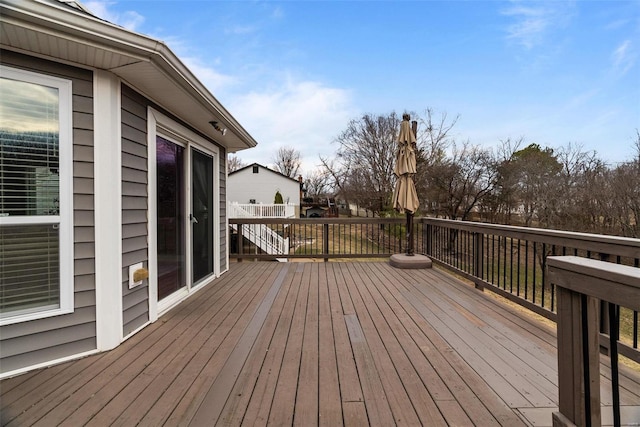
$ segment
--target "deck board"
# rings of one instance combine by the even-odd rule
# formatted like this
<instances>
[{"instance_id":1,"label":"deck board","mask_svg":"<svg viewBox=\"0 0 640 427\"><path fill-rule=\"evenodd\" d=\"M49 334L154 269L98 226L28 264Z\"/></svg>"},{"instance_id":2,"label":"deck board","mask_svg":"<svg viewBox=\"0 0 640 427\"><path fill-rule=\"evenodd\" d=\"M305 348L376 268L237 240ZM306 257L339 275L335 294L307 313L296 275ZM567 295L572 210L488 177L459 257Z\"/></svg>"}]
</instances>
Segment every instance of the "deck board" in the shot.
<instances>
[{"instance_id":1,"label":"deck board","mask_svg":"<svg viewBox=\"0 0 640 427\"><path fill-rule=\"evenodd\" d=\"M318 341L318 391L319 395L318 406L318 417L319 423L338 427L343 425L343 420L339 378L338 374L336 350L334 344L334 332L332 310L329 293L329 286L326 268L318 268L318 332L319 336Z\"/></svg>"},{"instance_id":2,"label":"deck board","mask_svg":"<svg viewBox=\"0 0 640 427\"><path fill-rule=\"evenodd\" d=\"M441 270L396 270L387 263L273 263L245 262L231 265L231 270L113 350L0 381L2 422L8 425L130 425L153 426L324 425L328 426L395 425L471 425L484 426L551 425L551 414L557 405L557 367L554 328L461 282ZM640 375L622 367L623 416L632 421L640 420ZM603 405L610 405L611 383L605 370L602 375ZM605 423L609 408L603 407Z\"/></svg>"},{"instance_id":3,"label":"deck board","mask_svg":"<svg viewBox=\"0 0 640 427\"><path fill-rule=\"evenodd\" d=\"M426 385L421 379L407 354L409 345L407 335L402 326L397 320L397 315L379 294L375 287L363 281L363 286L360 287L360 293L366 306L372 308L371 312L375 327L384 346L383 354L388 353L400 380L403 388L421 424L438 425L446 425L445 420L432 399ZM422 364L420 354L414 353L414 363ZM367 274L361 270L361 275ZM469 423L468 419L464 421Z\"/></svg>"},{"instance_id":4,"label":"deck board","mask_svg":"<svg viewBox=\"0 0 640 427\"><path fill-rule=\"evenodd\" d=\"M408 295L404 294L407 284L413 282L411 275L404 272L390 271L384 272L390 291L386 297L390 302L395 294L397 303L407 312L403 325L411 330L412 335L425 355L425 364L430 363L437 374L441 377L441 381L436 382L433 393L436 398L436 402L449 424L457 424L461 417L461 409L476 425L521 425L520 421L508 407L498 398L481 378L476 371L469 366L467 362L458 357L451 357L456 355L453 347L444 339L442 330L436 329L421 313L420 307L416 308L417 298L414 294ZM433 387L433 381L429 381L429 386Z\"/></svg>"},{"instance_id":5,"label":"deck board","mask_svg":"<svg viewBox=\"0 0 640 427\"><path fill-rule=\"evenodd\" d=\"M428 319L433 325L437 325L441 328L442 334L448 337L448 341L455 344L454 348L467 360L471 361L476 368L490 385L495 388L498 394L510 396L509 406L524 407L553 406L553 401L542 393L538 388L535 375L529 374L528 378L522 378L529 372L529 365L525 362L516 357L511 357L512 354L501 346L501 340L487 335L485 331L494 331L491 325L487 323L480 317L478 312L473 313L459 305L459 300L443 299L435 286L428 294L425 290L419 290L429 303L424 305L432 313ZM527 390L526 395L513 385L527 381L535 386ZM498 372L500 376L495 376L495 365L501 365L502 369Z\"/></svg>"}]
</instances>

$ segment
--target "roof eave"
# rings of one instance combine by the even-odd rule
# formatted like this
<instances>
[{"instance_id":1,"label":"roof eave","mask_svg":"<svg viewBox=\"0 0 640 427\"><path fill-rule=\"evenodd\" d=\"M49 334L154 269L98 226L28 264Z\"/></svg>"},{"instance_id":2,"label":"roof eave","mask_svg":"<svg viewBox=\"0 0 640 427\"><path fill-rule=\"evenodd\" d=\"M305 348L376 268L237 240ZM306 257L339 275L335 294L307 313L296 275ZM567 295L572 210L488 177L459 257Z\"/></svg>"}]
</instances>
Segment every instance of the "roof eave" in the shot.
<instances>
[{"instance_id":1,"label":"roof eave","mask_svg":"<svg viewBox=\"0 0 640 427\"><path fill-rule=\"evenodd\" d=\"M26 51L81 66L109 70L161 106L232 152L256 146L257 142L166 45L161 41L131 31L81 12L72 10L64 5L38 0L4 0L0 6L0 18L5 34L15 31L38 36L38 43L27 43L28 37L3 37L2 44L4 48ZM223 136L208 123L213 119L229 131ZM85 52L88 48L93 54L78 55L79 51ZM189 109L189 115L184 114L186 105Z\"/></svg>"}]
</instances>

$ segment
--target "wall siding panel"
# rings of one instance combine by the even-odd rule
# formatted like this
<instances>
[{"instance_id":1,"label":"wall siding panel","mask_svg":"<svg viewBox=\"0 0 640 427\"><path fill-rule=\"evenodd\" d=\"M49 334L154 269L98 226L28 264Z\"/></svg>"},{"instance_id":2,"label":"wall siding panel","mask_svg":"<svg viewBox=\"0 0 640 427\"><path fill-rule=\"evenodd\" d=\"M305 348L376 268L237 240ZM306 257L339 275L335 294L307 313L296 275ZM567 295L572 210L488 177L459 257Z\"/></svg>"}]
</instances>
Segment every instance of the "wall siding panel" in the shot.
<instances>
[{"instance_id":1,"label":"wall siding panel","mask_svg":"<svg viewBox=\"0 0 640 427\"><path fill-rule=\"evenodd\" d=\"M228 233L226 217L227 204L226 189L226 174L227 154L224 148L220 147L219 166L220 196L220 226L219 233L220 239L219 243L220 247L220 271L223 272L228 269L227 260L227 233Z\"/></svg>"},{"instance_id":2,"label":"wall siding panel","mask_svg":"<svg viewBox=\"0 0 640 427\"><path fill-rule=\"evenodd\" d=\"M142 262L144 267L148 269L148 228L147 224L148 194L148 172L147 121L146 117L147 103L146 99L127 86L122 84L121 91L122 150L122 262L123 322L123 336L127 336L149 322L148 303L149 296L148 281L132 289L128 285L129 266Z\"/></svg>"},{"instance_id":3,"label":"wall siding panel","mask_svg":"<svg viewBox=\"0 0 640 427\"><path fill-rule=\"evenodd\" d=\"M96 349L95 292L93 172L93 76L91 71L77 68L9 51L2 50L0 54L3 64L14 67L72 80L73 142L74 207L74 235L74 289L76 305L73 313L0 327L0 363L2 372L9 372L37 364Z\"/></svg>"}]
</instances>

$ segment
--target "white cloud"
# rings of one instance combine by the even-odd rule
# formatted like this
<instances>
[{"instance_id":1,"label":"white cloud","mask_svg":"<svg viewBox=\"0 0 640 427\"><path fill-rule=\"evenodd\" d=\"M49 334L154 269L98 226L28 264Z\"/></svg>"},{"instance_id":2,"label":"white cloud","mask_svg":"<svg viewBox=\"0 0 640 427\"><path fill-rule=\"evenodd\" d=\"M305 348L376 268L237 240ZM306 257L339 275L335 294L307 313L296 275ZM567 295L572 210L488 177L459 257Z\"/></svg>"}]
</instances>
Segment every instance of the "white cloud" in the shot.
<instances>
[{"instance_id":1,"label":"white cloud","mask_svg":"<svg viewBox=\"0 0 640 427\"><path fill-rule=\"evenodd\" d=\"M334 154L336 147L331 143L337 135L345 129L348 122L355 115L349 92L342 89L329 87L320 83L311 81L298 81L288 78L280 87L238 95L229 102L231 111L259 143L258 148L240 152L238 156L246 163L257 162L266 165L271 164L278 148L285 146L292 147L301 151L304 171L309 173L319 162L318 155L328 156Z\"/></svg>"},{"instance_id":2,"label":"white cloud","mask_svg":"<svg viewBox=\"0 0 640 427\"><path fill-rule=\"evenodd\" d=\"M215 96L217 92L224 90L229 91L231 87L237 84L239 80L237 77L232 76L221 73L210 67L202 63L198 58L190 57L181 57L181 59L184 63L207 88Z\"/></svg>"},{"instance_id":3,"label":"white cloud","mask_svg":"<svg viewBox=\"0 0 640 427\"><path fill-rule=\"evenodd\" d=\"M109 7L114 4L114 2L98 0L83 2L83 3L93 14L107 21L121 26L132 31L136 31L144 23L145 17L134 11L128 11L120 13L114 12Z\"/></svg>"},{"instance_id":4,"label":"white cloud","mask_svg":"<svg viewBox=\"0 0 640 427\"><path fill-rule=\"evenodd\" d=\"M635 64L637 56L633 46L631 40L625 40L617 46L611 55L612 65L614 73L619 76L625 75Z\"/></svg>"},{"instance_id":5,"label":"white cloud","mask_svg":"<svg viewBox=\"0 0 640 427\"><path fill-rule=\"evenodd\" d=\"M548 19L542 9L536 9L528 7L514 7L504 12L505 15L516 17L516 22L510 25L507 29L509 39L513 39L520 44L529 49L540 42L544 32L549 25Z\"/></svg>"},{"instance_id":6,"label":"white cloud","mask_svg":"<svg viewBox=\"0 0 640 427\"><path fill-rule=\"evenodd\" d=\"M235 26L231 26L224 29L225 34L242 35L244 35L254 33L258 31L257 27L253 25L233 25Z\"/></svg>"},{"instance_id":7,"label":"white cloud","mask_svg":"<svg viewBox=\"0 0 640 427\"><path fill-rule=\"evenodd\" d=\"M502 11L503 15L513 18L513 22L507 27L507 38L523 46L527 49L531 49L542 44L549 33L555 29L566 25L572 14L573 2L545 2L541 3L531 2L512 2L512 6Z\"/></svg>"}]
</instances>

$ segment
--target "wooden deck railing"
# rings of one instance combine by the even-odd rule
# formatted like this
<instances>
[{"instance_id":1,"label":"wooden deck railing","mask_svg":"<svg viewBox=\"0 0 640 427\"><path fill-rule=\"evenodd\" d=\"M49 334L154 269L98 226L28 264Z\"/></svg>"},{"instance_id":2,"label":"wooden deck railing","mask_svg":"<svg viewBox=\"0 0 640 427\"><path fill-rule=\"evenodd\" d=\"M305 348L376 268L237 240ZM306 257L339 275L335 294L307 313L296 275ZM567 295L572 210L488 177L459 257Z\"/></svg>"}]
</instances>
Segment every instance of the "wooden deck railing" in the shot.
<instances>
[{"instance_id":1,"label":"wooden deck railing","mask_svg":"<svg viewBox=\"0 0 640 427\"><path fill-rule=\"evenodd\" d=\"M640 266L640 239L551 230L429 218L422 218L424 235L421 240L425 245L421 251L431 257L433 261L453 270L474 282L477 287L495 292L551 320L556 320L557 300L556 288L548 279L546 268L548 256L569 255L635 267ZM638 310L621 308L621 334L620 353L640 364ZM608 330L607 306L603 303L601 331ZM610 345L602 335L601 346L606 350Z\"/></svg>"},{"instance_id":2,"label":"wooden deck railing","mask_svg":"<svg viewBox=\"0 0 640 427\"><path fill-rule=\"evenodd\" d=\"M406 220L402 218L305 218L299 219L289 218L285 219L267 218L236 218L229 220L229 224L235 229L237 225L256 224L266 225L281 236L289 238L290 248L288 253L277 255L281 258L320 258L326 261L330 259L370 258L372 259L387 258L393 254L406 251ZM232 229L233 246L236 250L230 256L239 260L246 259L274 259L274 255L266 254L254 245L249 245L242 235ZM416 221L417 248L421 247L422 226Z\"/></svg>"},{"instance_id":3,"label":"wooden deck railing","mask_svg":"<svg viewBox=\"0 0 640 427\"><path fill-rule=\"evenodd\" d=\"M558 309L557 323L559 388L559 412L553 414L553 426L586 426L597 427L601 426L600 383L600 348L599 325L600 305L604 302L608 304L610 350L614 426L620 426L620 400L618 382L618 346L619 308L626 307L637 312L640 308L640 269L574 256L552 256L547 259L549 281L557 287Z\"/></svg>"},{"instance_id":4,"label":"wooden deck railing","mask_svg":"<svg viewBox=\"0 0 640 427\"><path fill-rule=\"evenodd\" d=\"M416 252L430 256L433 261L469 279L479 288L493 291L551 320L556 320L557 294L555 286L549 282L546 271L547 257L559 255L570 255L636 267L640 266L640 239L634 239L600 235L429 218L415 218L414 225ZM289 254L278 255L279 258L319 258L325 261L332 259L378 259L406 251L406 230L404 218L377 218L257 219L240 218L229 220L230 224L265 224L280 235L290 238ZM621 332L620 353L640 364L638 310L621 308ZM247 243L240 234L233 234L236 250L231 256L239 259L275 259L274 255L265 254ZM608 319L607 306L603 305L601 319ZM610 346L602 334L601 345L605 349ZM607 329L608 321L602 321L602 331Z\"/></svg>"}]
</instances>

